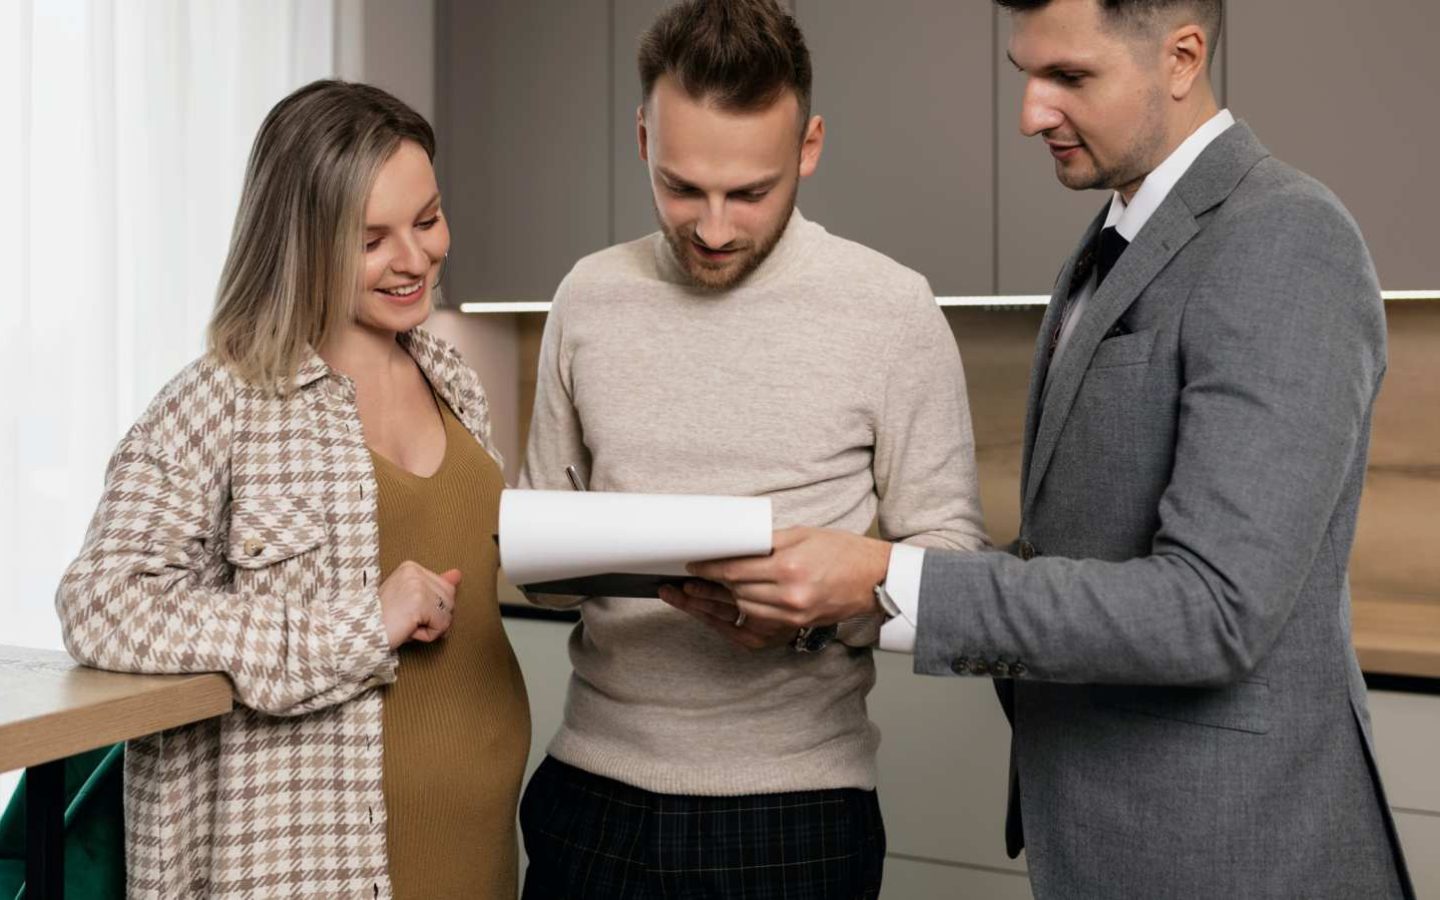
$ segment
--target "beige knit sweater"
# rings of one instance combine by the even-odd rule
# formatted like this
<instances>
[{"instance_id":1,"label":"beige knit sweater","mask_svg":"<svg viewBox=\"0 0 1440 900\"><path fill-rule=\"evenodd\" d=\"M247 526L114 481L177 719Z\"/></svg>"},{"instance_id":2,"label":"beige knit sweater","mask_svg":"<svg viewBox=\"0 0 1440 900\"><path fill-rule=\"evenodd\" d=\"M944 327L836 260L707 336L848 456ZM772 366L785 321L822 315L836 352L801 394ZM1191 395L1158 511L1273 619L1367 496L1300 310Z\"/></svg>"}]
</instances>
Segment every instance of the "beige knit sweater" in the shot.
<instances>
[{"instance_id":1,"label":"beige knit sweater","mask_svg":"<svg viewBox=\"0 0 1440 900\"><path fill-rule=\"evenodd\" d=\"M576 464L593 490L769 496L778 526L809 525L863 532L877 519L883 537L928 546L974 549L984 543L963 374L957 348L924 278L873 251L831 235L796 212L770 258L740 285L717 295L687 288L660 234L599 252L579 262L560 287L544 333L523 487L565 489L565 465ZM573 672L563 724L548 749L554 757L591 772L665 794L731 795L874 785L878 731L867 716L865 699L876 677L869 649L835 644L820 654L803 655L786 648L755 652L739 648L659 600L590 598L569 641Z\"/></svg>"}]
</instances>

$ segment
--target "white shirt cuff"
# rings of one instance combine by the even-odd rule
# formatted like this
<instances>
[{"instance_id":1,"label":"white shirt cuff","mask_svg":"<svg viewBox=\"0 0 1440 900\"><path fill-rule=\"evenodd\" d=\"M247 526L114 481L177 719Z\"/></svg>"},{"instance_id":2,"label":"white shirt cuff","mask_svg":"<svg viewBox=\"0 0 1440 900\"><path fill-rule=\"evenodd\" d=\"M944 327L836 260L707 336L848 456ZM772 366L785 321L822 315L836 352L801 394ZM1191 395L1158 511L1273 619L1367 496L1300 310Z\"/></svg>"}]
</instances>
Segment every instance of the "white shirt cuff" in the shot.
<instances>
[{"instance_id":1,"label":"white shirt cuff","mask_svg":"<svg viewBox=\"0 0 1440 900\"><path fill-rule=\"evenodd\" d=\"M885 585L885 590L895 602L901 614L891 619L881 627L878 647L882 650L901 653L913 653L915 648L919 593L924 560L924 548L896 542L892 547Z\"/></svg>"}]
</instances>

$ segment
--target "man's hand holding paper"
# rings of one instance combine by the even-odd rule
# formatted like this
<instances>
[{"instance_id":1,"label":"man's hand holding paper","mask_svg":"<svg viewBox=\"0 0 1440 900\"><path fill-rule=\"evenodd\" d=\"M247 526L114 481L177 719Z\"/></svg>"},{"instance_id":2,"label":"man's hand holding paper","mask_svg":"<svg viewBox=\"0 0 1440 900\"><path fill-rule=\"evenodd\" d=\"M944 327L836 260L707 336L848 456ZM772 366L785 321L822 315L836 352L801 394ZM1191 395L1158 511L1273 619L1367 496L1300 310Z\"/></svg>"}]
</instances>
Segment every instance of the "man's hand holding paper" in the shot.
<instances>
[{"instance_id":1,"label":"man's hand holding paper","mask_svg":"<svg viewBox=\"0 0 1440 900\"><path fill-rule=\"evenodd\" d=\"M801 527L775 531L771 554L691 563L687 570L698 579L684 582L683 590L662 590L661 599L711 625L734 642L750 648L788 643L800 628L838 624L844 621L882 614L873 589L885 579L892 547L889 543L837 530ZM728 630L715 624L725 617L727 607L731 610ZM743 612L744 628L734 627L734 620Z\"/></svg>"}]
</instances>

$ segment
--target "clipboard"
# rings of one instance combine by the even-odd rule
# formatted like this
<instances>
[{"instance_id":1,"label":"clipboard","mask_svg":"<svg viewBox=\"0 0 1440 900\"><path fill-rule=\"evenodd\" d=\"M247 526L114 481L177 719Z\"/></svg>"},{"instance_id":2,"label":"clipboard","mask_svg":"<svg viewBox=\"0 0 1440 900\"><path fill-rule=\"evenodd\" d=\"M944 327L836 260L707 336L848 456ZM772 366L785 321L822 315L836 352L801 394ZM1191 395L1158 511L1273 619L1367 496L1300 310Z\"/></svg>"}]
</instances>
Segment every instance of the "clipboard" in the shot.
<instances>
[{"instance_id":1,"label":"clipboard","mask_svg":"<svg viewBox=\"0 0 1440 900\"><path fill-rule=\"evenodd\" d=\"M629 598L659 598L659 589L663 586L679 587L691 579L681 576L660 575L637 573L609 573L605 574L520 585L521 590L527 593L575 596L595 596Z\"/></svg>"}]
</instances>

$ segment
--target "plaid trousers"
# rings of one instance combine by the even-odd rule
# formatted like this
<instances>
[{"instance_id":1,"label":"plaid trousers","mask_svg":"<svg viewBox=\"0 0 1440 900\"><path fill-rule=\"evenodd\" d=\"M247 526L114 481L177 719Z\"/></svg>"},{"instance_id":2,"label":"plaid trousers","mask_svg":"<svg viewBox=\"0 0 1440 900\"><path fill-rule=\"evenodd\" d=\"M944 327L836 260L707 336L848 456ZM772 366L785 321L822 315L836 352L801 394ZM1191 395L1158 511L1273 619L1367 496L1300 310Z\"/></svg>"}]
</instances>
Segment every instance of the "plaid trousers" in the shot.
<instances>
[{"instance_id":1,"label":"plaid trousers","mask_svg":"<svg viewBox=\"0 0 1440 900\"><path fill-rule=\"evenodd\" d=\"M728 797L710 797L658 794L598 776L547 757L529 782L519 811L528 863L523 900L605 900L625 898L788 900L872 900L879 896L886 844L877 793L854 788Z\"/></svg>"}]
</instances>

